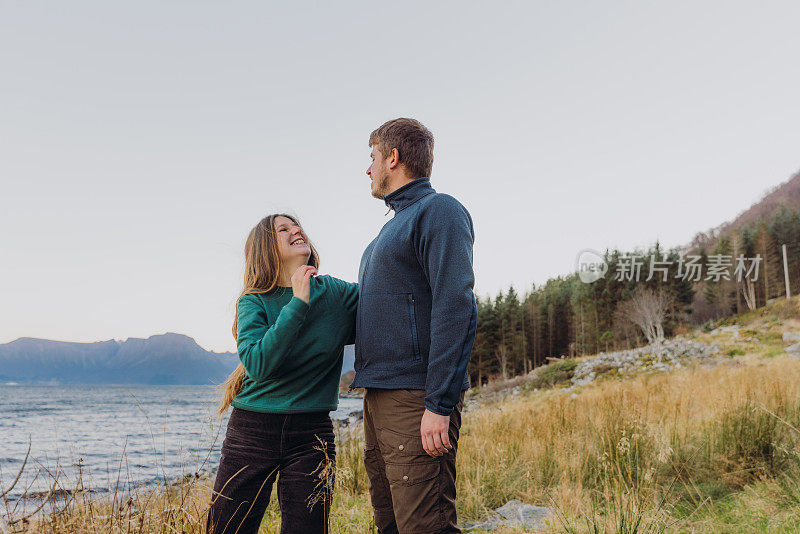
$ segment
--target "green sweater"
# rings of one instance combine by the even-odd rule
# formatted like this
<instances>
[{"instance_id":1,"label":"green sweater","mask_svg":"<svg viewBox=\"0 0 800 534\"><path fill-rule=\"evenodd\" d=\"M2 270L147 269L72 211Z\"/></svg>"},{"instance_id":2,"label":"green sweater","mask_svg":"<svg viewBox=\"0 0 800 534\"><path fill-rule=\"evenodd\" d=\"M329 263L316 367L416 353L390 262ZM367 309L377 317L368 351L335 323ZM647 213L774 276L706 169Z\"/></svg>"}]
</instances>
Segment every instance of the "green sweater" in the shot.
<instances>
[{"instance_id":1,"label":"green sweater","mask_svg":"<svg viewBox=\"0 0 800 534\"><path fill-rule=\"evenodd\" d=\"M358 301L358 284L346 282L328 275L312 276L309 304L293 296L292 287L282 287L265 294L246 294L239 299L237 317L237 346L239 357L247 372L241 390L231 404L238 408L257 412L282 413L329 411L337 409L344 345L354 343L356 310Z\"/></svg>"}]
</instances>

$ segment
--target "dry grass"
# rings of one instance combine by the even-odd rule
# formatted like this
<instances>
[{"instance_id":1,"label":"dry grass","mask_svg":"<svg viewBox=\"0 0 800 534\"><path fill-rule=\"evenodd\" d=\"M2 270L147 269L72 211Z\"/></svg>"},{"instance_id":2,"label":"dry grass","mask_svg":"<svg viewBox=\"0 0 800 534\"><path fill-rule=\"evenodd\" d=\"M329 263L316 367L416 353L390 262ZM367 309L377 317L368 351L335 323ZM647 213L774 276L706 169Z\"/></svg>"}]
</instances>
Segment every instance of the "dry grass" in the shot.
<instances>
[{"instance_id":1,"label":"dry grass","mask_svg":"<svg viewBox=\"0 0 800 534\"><path fill-rule=\"evenodd\" d=\"M599 531L624 532L626 506L641 523L638 531L693 523L693 516L715 516L716 499L731 496L745 488L790 475L797 464L798 432L792 427L800 427L800 362L783 357L770 361L643 376L631 381L609 380L586 389L574 397L560 389L516 400L469 415L459 449L460 505L463 516L474 517L513 498L537 504L553 504L563 516L556 526L564 528L571 524L598 523Z\"/></svg>"}]
</instances>

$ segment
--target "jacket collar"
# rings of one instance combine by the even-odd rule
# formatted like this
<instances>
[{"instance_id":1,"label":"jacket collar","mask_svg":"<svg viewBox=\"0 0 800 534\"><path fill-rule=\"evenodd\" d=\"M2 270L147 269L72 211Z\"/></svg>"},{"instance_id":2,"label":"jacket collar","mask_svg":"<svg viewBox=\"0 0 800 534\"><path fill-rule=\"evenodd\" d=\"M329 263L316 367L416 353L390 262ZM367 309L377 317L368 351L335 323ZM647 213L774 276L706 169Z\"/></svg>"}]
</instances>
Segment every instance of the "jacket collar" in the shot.
<instances>
[{"instance_id":1,"label":"jacket collar","mask_svg":"<svg viewBox=\"0 0 800 534\"><path fill-rule=\"evenodd\" d=\"M384 197L385 203L388 207L397 213L406 207L412 204L423 197L436 192L431 186L429 177L421 177L401 187Z\"/></svg>"}]
</instances>

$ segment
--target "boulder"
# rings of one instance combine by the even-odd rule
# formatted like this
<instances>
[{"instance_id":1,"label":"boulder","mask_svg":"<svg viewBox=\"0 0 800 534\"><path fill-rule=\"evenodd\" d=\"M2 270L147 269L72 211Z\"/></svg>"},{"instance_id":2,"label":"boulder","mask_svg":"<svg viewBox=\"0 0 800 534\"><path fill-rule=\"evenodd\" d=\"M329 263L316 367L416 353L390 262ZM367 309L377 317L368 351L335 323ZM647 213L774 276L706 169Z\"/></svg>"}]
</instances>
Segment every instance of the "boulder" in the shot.
<instances>
[{"instance_id":1,"label":"boulder","mask_svg":"<svg viewBox=\"0 0 800 534\"><path fill-rule=\"evenodd\" d=\"M535 528L540 528L545 527L544 521L552 515L552 510L548 507L544 507L527 504L517 500L511 500L501 507L495 510L499 514L508 521L512 522L512 526Z\"/></svg>"},{"instance_id":2,"label":"boulder","mask_svg":"<svg viewBox=\"0 0 800 534\"><path fill-rule=\"evenodd\" d=\"M795 343L800 342L800 332L784 332L782 338L784 343Z\"/></svg>"},{"instance_id":3,"label":"boulder","mask_svg":"<svg viewBox=\"0 0 800 534\"><path fill-rule=\"evenodd\" d=\"M791 345L785 349L787 353L791 356L795 358L800 358L800 343L796 343L792 345Z\"/></svg>"},{"instance_id":4,"label":"boulder","mask_svg":"<svg viewBox=\"0 0 800 534\"><path fill-rule=\"evenodd\" d=\"M538 506L527 504L517 500L512 500L494 511L494 516L484 521L464 525L464 531L467 532L478 530L493 530L499 527L508 527L520 529L542 529L547 528L546 520L553 515L553 510L549 507Z\"/></svg>"},{"instance_id":5,"label":"boulder","mask_svg":"<svg viewBox=\"0 0 800 534\"><path fill-rule=\"evenodd\" d=\"M731 333L733 338L739 338L739 333L740 325L731 325L729 326L719 327L714 329L709 333L712 335L718 335L724 333Z\"/></svg>"}]
</instances>

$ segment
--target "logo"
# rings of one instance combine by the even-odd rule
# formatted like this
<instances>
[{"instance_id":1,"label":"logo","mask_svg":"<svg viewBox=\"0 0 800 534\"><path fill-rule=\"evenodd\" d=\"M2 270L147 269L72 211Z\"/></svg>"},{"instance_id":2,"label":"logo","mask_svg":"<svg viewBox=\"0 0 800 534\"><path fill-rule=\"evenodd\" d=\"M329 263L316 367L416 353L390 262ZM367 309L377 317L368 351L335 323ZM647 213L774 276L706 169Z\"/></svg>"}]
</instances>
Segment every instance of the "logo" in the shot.
<instances>
[{"instance_id":1,"label":"logo","mask_svg":"<svg viewBox=\"0 0 800 534\"><path fill-rule=\"evenodd\" d=\"M591 249L585 249L580 251L576 259L575 267L582 282L589 284L594 282L604 277L608 270L608 266L605 261L602 255L596 251Z\"/></svg>"}]
</instances>

